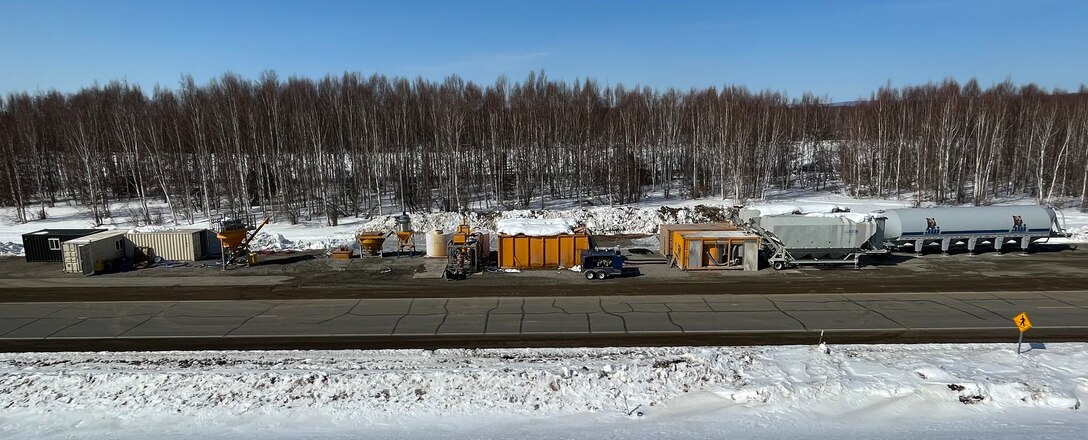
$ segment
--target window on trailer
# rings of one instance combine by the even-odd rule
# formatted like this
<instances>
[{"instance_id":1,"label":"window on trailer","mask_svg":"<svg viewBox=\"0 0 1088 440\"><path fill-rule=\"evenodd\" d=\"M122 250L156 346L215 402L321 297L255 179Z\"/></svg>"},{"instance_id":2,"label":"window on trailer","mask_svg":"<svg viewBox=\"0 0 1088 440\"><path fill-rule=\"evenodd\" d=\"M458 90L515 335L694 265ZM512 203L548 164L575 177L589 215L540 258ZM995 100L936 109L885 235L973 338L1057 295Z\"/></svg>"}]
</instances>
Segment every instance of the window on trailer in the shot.
<instances>
[{"instance_id":1,"label":"window on trailer","mask_svg":"<svg viewBox=\"0 0 1088 440\"><path fill-rule=\"evenodd\" d=\"M56 250L61 250L60 239L58 238L49 238L48 240L48 244L49 250L58 251Z\"/></svg>"}]
</instances>

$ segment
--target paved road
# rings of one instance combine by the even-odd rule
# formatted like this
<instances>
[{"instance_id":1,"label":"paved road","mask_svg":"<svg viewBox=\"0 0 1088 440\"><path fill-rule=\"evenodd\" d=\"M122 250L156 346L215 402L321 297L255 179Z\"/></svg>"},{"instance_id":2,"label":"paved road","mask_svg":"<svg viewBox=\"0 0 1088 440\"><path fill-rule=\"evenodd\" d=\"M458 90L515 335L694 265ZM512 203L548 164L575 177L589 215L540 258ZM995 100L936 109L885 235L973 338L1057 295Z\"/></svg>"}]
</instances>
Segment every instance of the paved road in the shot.
<instances>
[{"instance_id":1,"label":"paved road","mask_svg":"<svg viewBox=\"0 0 1088 440\"><path fill-rule=\"evenodd\" d=\"M78 288L82 290L89 288L96 288L113 289L137 287L186 287L259 286L264 287L280 285L290 280L291 276L240 276L222 277L162 276L160 277L123 277L101 278L89 277L15 278L0 278L0 289L14 289L18 290L33 289L67 289Z\"/></svg>"},{"instance_id":2,"label":"paved road","mask_svg":"<svg viewBox=\"0 0 1088 440\"><path fill-rule=\"evenodd\" d=\"M1037 340L1088 340L1088 291L1051 292L871 294L720 295L440 298L371 299L351 300L50 302L0 304L0 350L105 350L116 349L390 347L712 344L812 343L826 330L825 339L835 342L953 342L1012 340L1016 333L1010 317L1027 310L1036 327L1029 335Z\"/></svg>"}]
</instances>

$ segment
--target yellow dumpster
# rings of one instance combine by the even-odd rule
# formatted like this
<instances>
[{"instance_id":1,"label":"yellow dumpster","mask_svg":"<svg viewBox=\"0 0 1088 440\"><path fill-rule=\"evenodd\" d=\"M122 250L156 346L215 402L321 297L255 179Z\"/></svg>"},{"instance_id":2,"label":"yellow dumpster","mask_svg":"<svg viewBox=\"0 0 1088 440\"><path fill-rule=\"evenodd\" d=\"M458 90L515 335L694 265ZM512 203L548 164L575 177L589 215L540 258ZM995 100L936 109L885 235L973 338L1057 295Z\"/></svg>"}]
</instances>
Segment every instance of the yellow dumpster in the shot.
<instances>
[{"instance_id":1,"label":"yellow dumpster","mask_svg":"<svg viewBox=\"0 0 1088 440\"><path fill-rule=\"evenodd\" d=\"M552 269L562 267L569 268L579 265L581 251L590 249L590 236L585 233L576 233L547 236L499 235L498 239L499 267L505 269Z\"/></svg>"}]
</instances>

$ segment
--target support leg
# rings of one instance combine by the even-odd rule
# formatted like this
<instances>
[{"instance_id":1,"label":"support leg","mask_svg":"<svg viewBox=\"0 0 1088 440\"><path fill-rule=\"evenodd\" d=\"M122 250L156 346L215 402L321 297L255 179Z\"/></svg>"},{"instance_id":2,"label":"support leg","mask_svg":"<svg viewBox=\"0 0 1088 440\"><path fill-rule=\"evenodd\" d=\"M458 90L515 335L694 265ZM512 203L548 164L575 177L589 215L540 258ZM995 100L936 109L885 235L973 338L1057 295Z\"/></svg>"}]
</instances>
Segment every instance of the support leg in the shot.
<instances>
[{"instance_id":1,"label":"support leg","mask_svg":"<svg viewBox=\"0 0 1088 440\"><path fill-rule=\"evenodd\" d=\"M975 255L975 251L977 244L977 239L976 237L972 237L967 240L968 255L971 256Z\"/></svg>"},{"instance_id":2,"label":"support leg","mask_svg":"<svg viewBox=\"0 0 1088 440\"><path fill-rule=\"evenodd\" d=\"M1021 253L1024 254L1028 254L1031 241L1030 237L1025 236L1021 238Z\"/></svg>"},{"instance_id":3,"label":"support leg","mask_svg":"<svg viewBox=\"0 0 1088 440\"><path fill-rule=\"evenodd\" d=\"M946 238L941 240L941 250L942 254L947 255L948 253L951 242L951 239Z\"/></svg>"},{"instance_id":4,"label":"support leg","mask_svg":"<svg viewBox=\"0 0 1088 440\"><path fill-rule=\"evenodd\" d=\"M916 256L922 256L923 252L924 240L918 239L920 240L915 240L914 247Z\"/></svg>"},{"instance_id":5,"label":"support leg","mask_svg":"<svg viewBox=\"0 0 1088 440\"><path fill-rule=\"evenodd\" d=\"M996 255L1000 255L1002 251L1003 246L1005 242L1005 237L1001 236L999 236L995 238L993 242Z\"/></svg>"}]
</instances>

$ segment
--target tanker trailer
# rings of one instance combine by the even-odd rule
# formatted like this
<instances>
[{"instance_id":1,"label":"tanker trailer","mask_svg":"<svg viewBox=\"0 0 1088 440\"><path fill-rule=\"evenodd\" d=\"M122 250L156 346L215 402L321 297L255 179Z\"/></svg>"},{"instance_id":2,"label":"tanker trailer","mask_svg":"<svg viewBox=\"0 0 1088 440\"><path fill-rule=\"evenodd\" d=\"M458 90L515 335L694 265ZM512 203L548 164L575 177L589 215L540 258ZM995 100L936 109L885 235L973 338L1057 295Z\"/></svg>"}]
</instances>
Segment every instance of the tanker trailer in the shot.
<instances>
[{"instance_id":1,"label":"tanker trailer","mask_svg":"<svg viewBox=\"0 0 1088 440\"><path fill-rule=\"evenodd\" d=\"M1000 253L1004 245L1011 241L1018 241L1023 252L1027 252L1032 241L1046 238L1068 236L1058 221L1054 209L1042 206L986 206L982 207L951 207L890 209L882 211L885 218L885 239L887 244L897 246L912 244L916 254L921 255L925 245L939 243L943 253L947 253L950 246L963 242L969 251L973 254L979 242L988 241L992 243L996 252Z\"/></svg>"}]
</instances>

